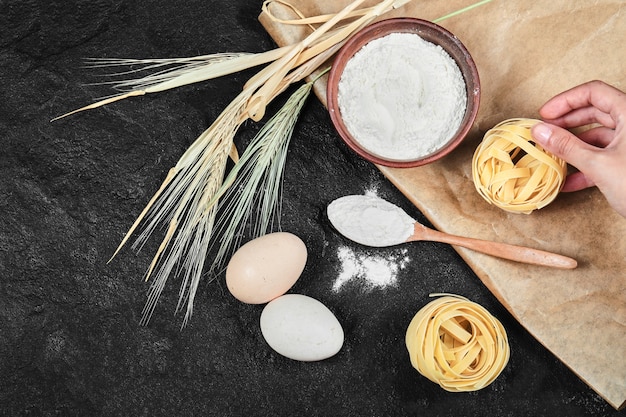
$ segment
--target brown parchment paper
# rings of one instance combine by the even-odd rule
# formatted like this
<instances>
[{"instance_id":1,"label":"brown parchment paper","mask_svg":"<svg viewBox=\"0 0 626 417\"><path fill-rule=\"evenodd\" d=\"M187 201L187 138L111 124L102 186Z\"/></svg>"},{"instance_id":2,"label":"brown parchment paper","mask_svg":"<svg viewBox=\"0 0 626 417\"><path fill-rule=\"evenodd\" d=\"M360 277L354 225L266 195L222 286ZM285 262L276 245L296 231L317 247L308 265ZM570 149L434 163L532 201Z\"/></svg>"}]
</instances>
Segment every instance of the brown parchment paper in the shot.
<instances>
[{"instance_id":1,"label":"brown parchment paper","mask_svg":"<svg viewBox=\"0 0 626 417\"><path fill-rule=\"evenodd\" d=\"M455 248L483 282L531 334L615 408L623 408L626 401L626 220L614 212L596 189L560 195L554 203L529 215L507 213L486 203L474 189L471 177L471 157L485 131L502 120L513 117L538 117L537 109L553 95L591 79L600 79L626 90L626 3L622 0L601 0L590 2L563 0L495 0L474 10L438 23L452 32L465 44L476 62L482 83L480 112L472 132L459 148L439 162L424 167L401 169L378 166L382 173L418 207L439 230L455 234L533 247L574 257L580 263L576 270L559 270L509 262L460 248ZM381 18L408 16L431 20L473 3L473 0L415 0ZM262 13L259 21L280 46L294 42L306 35L308 29L275 23ZM336 12L350 1L288 0L306 16ZM325 83L319 82L315 86L318 97L325 105ZM276 10L276 14L293 17L287 9Z\"/></svg>"}]
</instances>

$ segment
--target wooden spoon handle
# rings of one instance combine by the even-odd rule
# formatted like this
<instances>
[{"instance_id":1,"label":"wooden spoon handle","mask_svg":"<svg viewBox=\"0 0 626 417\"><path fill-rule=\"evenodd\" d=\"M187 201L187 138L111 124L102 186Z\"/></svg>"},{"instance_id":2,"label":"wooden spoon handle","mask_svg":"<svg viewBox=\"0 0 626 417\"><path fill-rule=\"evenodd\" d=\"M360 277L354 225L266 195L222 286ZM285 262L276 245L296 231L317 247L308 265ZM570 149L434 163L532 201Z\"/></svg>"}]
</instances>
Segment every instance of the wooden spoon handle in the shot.
<instances>
[{"instance_id":1,"label":"wooden spoon handle","mask_svg":"<svg viewBox=\"0 0 626 417\"><path fill-rule=\"evenodd\" d=\"M561 255L545 251L503 243L483 240L452 235L424 227L418 237L424 240L435 241L460 246L493 256L514 261L531 264L564 269L573 269L577 267L577 260Z\"/></svg>"}]
</instances>

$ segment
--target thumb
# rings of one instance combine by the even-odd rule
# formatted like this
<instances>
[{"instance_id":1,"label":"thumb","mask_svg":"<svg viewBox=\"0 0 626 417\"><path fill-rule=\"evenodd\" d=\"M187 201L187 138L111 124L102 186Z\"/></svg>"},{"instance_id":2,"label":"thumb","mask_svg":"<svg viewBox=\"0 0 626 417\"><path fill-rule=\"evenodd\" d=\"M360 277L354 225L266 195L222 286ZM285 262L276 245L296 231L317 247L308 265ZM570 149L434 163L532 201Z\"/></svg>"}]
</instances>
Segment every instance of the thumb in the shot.
<instances>
[{"instance_id":1,"label":"thumb","mask_svg":"<svg viewBox=\"0 0 626 417\"><path fill-rule=\"evenodd\" d=\"M531 133L538 144L548 151L559 157L580 170L580 171L585 172L590 159L589 157L593 150L591 146L584 142L568 131L555 125L540 122L532 127Z\"/></svg>"}]
</instances>

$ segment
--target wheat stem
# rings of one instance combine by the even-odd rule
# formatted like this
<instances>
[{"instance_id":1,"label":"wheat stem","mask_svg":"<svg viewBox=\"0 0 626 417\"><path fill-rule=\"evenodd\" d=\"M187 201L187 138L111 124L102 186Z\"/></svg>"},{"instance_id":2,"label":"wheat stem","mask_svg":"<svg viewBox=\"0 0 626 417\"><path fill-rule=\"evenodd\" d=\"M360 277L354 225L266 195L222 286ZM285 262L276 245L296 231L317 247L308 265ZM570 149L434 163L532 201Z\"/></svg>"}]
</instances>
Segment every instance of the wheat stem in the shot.
<instances>
[{"instance_id":1,"label":"wheat stem","mask_svg":"<svg viewBox=\"0 0 626 417\"><path fill-rule=\"evenodd\" d=\"M292 137L297 119L315 81L311 81L298 88L290 97L282 108L270 119L253 139L242 155L240 161L231 171L214 197L215 201L220 200L219 206L223 214L216 224L216 232L222 236L217 253L209 269L209 274L213 273L223 266L225 258L232 249L239 244L246 223L255 224L252 237L259 237L273 228L273 219L280 219L280 204L282 192L282 181L288 146Z\"/></svg>"}]
</instances>

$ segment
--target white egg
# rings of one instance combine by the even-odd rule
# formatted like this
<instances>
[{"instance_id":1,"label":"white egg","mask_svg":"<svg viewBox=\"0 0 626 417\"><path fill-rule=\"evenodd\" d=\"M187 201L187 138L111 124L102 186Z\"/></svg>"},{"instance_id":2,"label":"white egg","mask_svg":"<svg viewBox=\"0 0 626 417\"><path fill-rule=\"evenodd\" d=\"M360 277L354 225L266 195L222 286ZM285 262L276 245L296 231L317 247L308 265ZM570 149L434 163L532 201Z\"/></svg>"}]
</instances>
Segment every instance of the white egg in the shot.
<instances>
[{"instance_id":1,"label":"white egg","mask_svg":"<svg viewBox=\"0 0 626 417\"><path fill-rule=\"evenodd\" d=\"M316 299L301 294L288 294L277 298L268 303L263 310L260 319L260 325L263 336L270 347L280 354L291 359L301 361L319 361L333 356L341 349L344 339L344 333L341 325L335 316L326 306Z\"/></svg>"}]
</instances>

